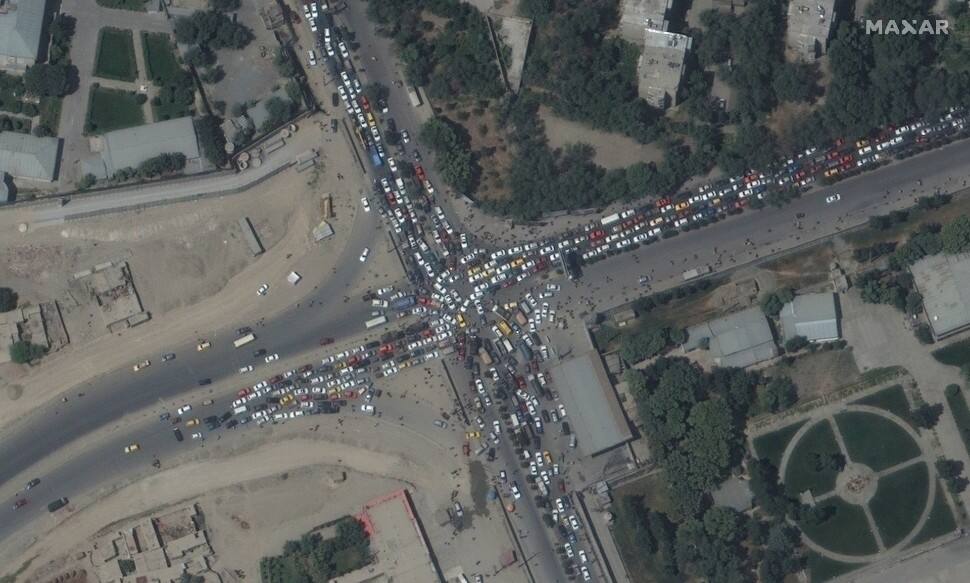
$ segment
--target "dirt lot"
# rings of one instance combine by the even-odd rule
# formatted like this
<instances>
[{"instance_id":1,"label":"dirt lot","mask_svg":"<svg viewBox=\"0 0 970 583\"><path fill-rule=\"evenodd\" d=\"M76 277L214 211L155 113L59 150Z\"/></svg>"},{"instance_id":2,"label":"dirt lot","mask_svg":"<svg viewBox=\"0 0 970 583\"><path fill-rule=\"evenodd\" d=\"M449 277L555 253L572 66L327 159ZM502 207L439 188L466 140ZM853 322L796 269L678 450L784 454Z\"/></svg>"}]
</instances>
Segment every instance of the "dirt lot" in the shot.
<instances>
[{"instance_id":1,"label":"dirt lot","mask_svg":"<svg viewBox=\"0 0 970 583\"><path fill-rule=\"evenodd\" d=\"M608 169L623 168L638 162L662 162L664 152L655 144L641 144L623 135L596 130L587 125L557 117L547 107L541 107L539 114L544 123L549 144L552 148L560 148L572 143L585 143L591 145L596 151L594 158L595 163Z\"/></svg>"},{"instance_id":2,"label":"dirt lot","mask_svg":"<svg viewBox=\"0 0 970 583\"><path fill-rule=\"evenodd\" d=\"M860 377L860 373L851 349L822 351L798 357L790 366L782 361L764 371L767 376L783 375L790 376L798 388L798 395L800 400L807 400L816 396L828 393L836 389L856 382Z\"/></svg>"},{"instance_id":3,"label":"dirt lot","mask_svg":"<svg viewBox=\"0 0 970 583\"><path fill-rule=\"evenodd\" d=\"M12 229L0 232L0 280L17 291L23 304L55 300L61 305L71 345L45 358L41 365L31 368L10 364L0 367L0 424L7 415L15 415L107 368L115 368L138 356L128 347L135 346L141 355L150 346L160 346L193 337L195 329L216 329L253 307L253 290L264 280L282 281L286 273L303 259L312 259L312 270L301 270L306 283L293 293L306 293L332 270L343 249L343 237L352 225L362 186L357 175L346 170L346 180L337 181L334 172L324 170L316 173L287 171L246 193L78 221L56 228L39 229L23 235ZM114 336L108 334L95 305L72 289L72 274L111 259L127 259L145 310L152 314L152 320ZM310 231L320 220L320 193L334 193L334 237L318 245L311 243ZM252 257L236 222L245 215L251 219L267 251L257 259ZM324 165L344 169L351 168L350 154L340 141L332 147L323 141ZM292 298L273 293L260 307L263 317L284 308ZM387 275L393 271L382 250L375 250L374 268ZM19 400L26 386L43 388L37 399ZM273 193L273 204L266 204L267 193ZM307 131L317 131L308 122Z\"/></svg>"},{"instance_id":4,"label":"dirt lot","mask_svg":"<svg viewBox=\"0 0 970 583\"><path fill-rule=\"evenodd\" d=\"M775 278L773 287L766 281L762 288L766 292L778 288L789 287L799 289L821 283L829 279L829 265L836 255L834 243L827 242L809 248L803 251L788 254L778 259L767 262L759 266L761 271L766 272Z\"/></svg>"}]
</instances>

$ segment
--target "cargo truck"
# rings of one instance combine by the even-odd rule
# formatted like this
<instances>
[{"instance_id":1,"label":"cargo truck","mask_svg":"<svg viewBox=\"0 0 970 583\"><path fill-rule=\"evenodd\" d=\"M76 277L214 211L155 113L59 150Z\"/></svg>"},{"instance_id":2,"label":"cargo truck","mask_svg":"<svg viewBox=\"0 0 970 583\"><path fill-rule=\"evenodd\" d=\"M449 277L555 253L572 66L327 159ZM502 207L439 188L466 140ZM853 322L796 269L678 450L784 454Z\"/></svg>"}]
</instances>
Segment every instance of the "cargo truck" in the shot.
<instances>
[{"instance_id":1,"label":"cargo truck","mask_svg":"<svg viewBox=\"0 0 970 583\"><path fill-rule=\"evenodd\" d=\"M610 225L620 220L620 216L618 212L605 217L601 219L601 225L606 226Z\"/></svg>"},{"instance_id":2,"label":"cargo truck","mask_svg":"<svg viewBox=\"0 0 970 583\"><path fill-rule=\"evenodd\" d=\"M365 327L369 329L383 324L387 323L388 320L386 316L381 316L365 321Z\"/></svg>"},{"instance_id":3,"label":"cargo truck","mask_svg":"<svg viewBox=\"0 0 970 583\"><path fill-rule=\"evenodd\" d=\"M703 266L683 272L683 280L688 281L709 273L713 270L710 266Z\"/></svg>"},{"instance_id":4,"label":"cargo truck","mask_svg":"<svg viewBox=\"0 0 970 583\"><path fill-rule=\"evenodd\" d=\"M239 348L256 340L255 334L250 333L235 340L233 344L235 348Z\"/></svg>"},{"instance_id":5,"label":"cargo truck","mask_svg":"<svg viewBox=\"0 0 970 583\"><path fill-rule=\"evenodd\" d=\"M393 300L390 304L391 309L398 311L403 311L408 309L415 305L416 301L414 295L409 295Z\"/></svg>"},{"instance_id":6,"label":"cargo truck","mask_svg":"<svg viewBox=\"0 0 970 583\"><path fill-rule=\"evenodd\" d=\"M422 105L422 101L420 96L415 87L409 85L408 90L408 96L411 103L413 107L418 107Z\"/></svg>"}]
</instances>

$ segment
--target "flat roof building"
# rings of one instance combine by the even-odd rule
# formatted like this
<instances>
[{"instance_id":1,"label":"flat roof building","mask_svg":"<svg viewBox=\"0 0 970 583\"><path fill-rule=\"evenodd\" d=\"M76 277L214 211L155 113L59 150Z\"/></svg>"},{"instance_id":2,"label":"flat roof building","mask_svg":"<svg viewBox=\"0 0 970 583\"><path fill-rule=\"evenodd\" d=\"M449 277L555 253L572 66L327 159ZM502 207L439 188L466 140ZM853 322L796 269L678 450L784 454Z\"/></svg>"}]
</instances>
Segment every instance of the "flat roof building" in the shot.
<instances>
[{"instance_id":1,"label":"flat roof building","mask_svg":"<svg viewBox=\"0 0 970 583\"><path fill-rule=\"evenodd\" d=\"M656 30L648 29L643 32L643 45L637 68L639 96L655 108L664 109L676 103L676 98L685 68L686 55L693 41L689 36Z\"/></svg>"},{"instance_id":2,"label":"flat roof building","mask_svg":"<svg viewBox=\"0 0 970 583\"><path fill-rule=\"evenodd\" d=\"M639 46L643 41L644 30L649 28L655 30L666 31L668 27L667 14L671 7L673 0L621 0L620 7L620 20L618 30L621 37L630 42Z\"/></svg>"},{"instance_id":3,"label":"flat roof building","mask_svg":"<svg viewBox=\"0 0 970 583\"><path fill-rule=\"evenodd\" d=\"M688 341L682 346L686 352L700 347L706 342L716 365L726 367L746 367L773 358L778 352L768 321L760 307L754 307L688 328Z\"/></svg>"},{"instance_id":4,"label":"flat roof building","mask_svg":"<svg viewBox=\"0 0 970 583\"><path fill-rule=\"evenodd\" d=\"M61 140L53 137L37 137L32 135L13 132L0 132L0 174L5 172L16 179L24 179L36 181L53 182L57 177L61 152Z\"/></svg>"},{"instance_id":5,"label":"flat roof building","mask_svg":"<svg viewBox=\"0 0 970 583\"><path fill-rule=\"evenodd\" d=\"M802 336L813 342L828 342L840 339L840 334L835 295L831 293L816 293L796 296L793 301L784 305L780 314L783 336L786 341L797 336Z\"/></svg>"},{"instance_id":6,"label":"flat roof building","mask_svg":"<svg viewBox=\"0 0 970 583\"><path fill-rule=\"evenodd\" d=\"M155 123L107 132L101 138L101 150L99 154L83 162L85 173L92 174L101 179L109 178L123 168L137 168L142 162L166 153L183 153L186 158L186 173L202 171L204 166L192 117L183 117Z\"/></svg>"},{"instance_id":7,"label":"flat roof building","mask_svg":"<svg viewBox=\"0 0 970 583\"><path fill-rule=\"evenodd\" d=\"M584 455L595 455L611 449L632 439L632 433L601 359L594 349L583 354L563 361L550 371L552 379L566 405L572 430L577 439L577 446Z\"/></svg>"},{"instance_id":8,"label":"flat roof building","mask_svg":"<svg viewBox=\"0 0 970 583\"><path fill-rule=\"evenodd\" d=\"M788 6L786 41L787 48L800 60L811 62L825 53L827 42L832 30L834 21L834 0L817 0L813 1L799 0L792 0Z\"/></svg>"},{"instance_id":9,"label":"flat roof building","mask_svg":"<svg viewBox=\"0 0 970 583\"><path fill-rule=\"evenodd\" d=\"M939 254L921 259L910 267L917 288L923 298L923 305L934 337L938 339L951 335L970 327L970 254L961 254L953 255Z\"/></svg>"},{"instance_id":10,"label":"flat roof building","mask_svg":"<svg viewBox=\"0 0 970 583\"><path fill-rule=\"evenodd\" d=\"M46 0L0 0L0 70L21 72L38 61L46 7Z\"/></svg>"}]
</instances>

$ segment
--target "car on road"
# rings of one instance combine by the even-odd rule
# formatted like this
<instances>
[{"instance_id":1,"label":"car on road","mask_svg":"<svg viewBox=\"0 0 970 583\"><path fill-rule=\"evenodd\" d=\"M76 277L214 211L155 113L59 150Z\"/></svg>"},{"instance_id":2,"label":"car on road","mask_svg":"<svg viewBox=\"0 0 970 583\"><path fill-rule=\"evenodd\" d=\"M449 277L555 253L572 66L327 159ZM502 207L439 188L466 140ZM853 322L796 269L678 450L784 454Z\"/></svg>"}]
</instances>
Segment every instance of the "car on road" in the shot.
<instances>
[{"instance_id":1,"label":"car on road","mask_svg":"<svg viewBox=\"0 0 970 583\"><path fill-rule=\"evenodd\" d=\"M198 381L199 386L204 386L208 385L212 382L210 378L203 378Z\"/></svg>"},{"instance_id":2,"label":"car on road","mask_svg":"<svg viewBox=\"0 0 970 583\"><path fill-rule=\"evenodd\" d=\"M591 576L589 571L587 567L585 566L581 566L580 570L584 581L591 581Z\"/></svg>"},{"instance_id":3,"label":"car on road","mask_svg":"<svg viewBox=\"0 0 970 583\"><path fill-rule=\"evenodd\" d=\"M143 361L134 365L133 366L133 372L137 372L141 370L150 366L151 364L150 360L145 360Z\"/></svg>"},{"instance_id":4,"label":"car on road","mask_svg":"<svg viewBox=\"0 0 970 583\"><path fill-rule=\"evenodd\" d=\"M514 480L511 484L510 489L514 500L520 499L522 495L520 490L517 484Z\"/></svg>"},{"instance_id":5,"label":"car on road","mask_svg":"<svg viewBox=\"0 0 970 583\"><path fill-rule=\"evenodd\" d=\"M398 172L398 168L395 159L392 157L388 157L387 162L388 162L388 166L391 172L396 174Z\"/></svg>"},{"instance_id":6,"label":"car on road","mask_svg":"<svg viewBox=\"0 0 970 583\"><path fill-rule=\"evenodd\" d=\"M444 429L448 427L448 424L444 421L440 419L435 419L433 422L435 426L439 428Z\"/></svg>"},{"instance_id":7,"label":"car on road","mask_svg":"<svg viewBox=\"0 0 970 583\"><path fill-rule=\"evenodd\" d=\"M140 445L137 443L133 443L131 444L130 444L124 448L124 452L127 454L134 453L140 450Z\"/></svg>"},{"instance_id":8,"label":"car on road","mask_svg":"<svg viewBox=\"0 0 970 583\"><path fill-rule=\"evenodd\" d=\"M410 143L410 135L408 131L406 130L402 130L400 134L401 139L404 144L406 144Z\"/></svg>"},{"instance_id":9,"label":"car on road","mask_svg":"<svg viewBox=\"0 0 970 583\"><path fill-rule=\"evenodd\" d=\"M41 480L38 478L34 478L27 483L24 489L24 491L28 491L40 484Z\"/></svg>"},{"instance_id":10,"label":"car on road","mask_svg":"<svg viewBox=\"0 0 970 583\"><path fill-rule=\"evenodd\" d=\"M370 404L362 404L360 408L361 412L370 415L374 415L376 411L374 405Z\"/></svg>"},{"instance_id":11,"label":"car on road","mask_svg":"<svg viewBox=\"0 0 970 583\"><path fill-rule=\"evenodd\" d=\"M178 428L174 428L173 431L174 436L177 442L182 442L184 439L183 435L180 429Z\"/></svg>"},{"instance_id":12,"label":"car on road","mask_svg":"<svg viewBox=\"0 0 970 583\"><path fill-rule=\"evenodd\" d=\"M181 416L182 415L192 410L191 404L187 404L180 407L177 410L177 414Z\"/></svg>"},{"instance_id":13,"label":"car on road","mask_svg":"<svg viewBox=\"0 0 970 583\"><path fill-rule=\"evenodd\" d=\"M584 564L588 562L588 557L585 551L581 549L578 553L578 557L581 564Z\"/></svg>"},{"instance_id":14,"label":"car on road","mask_svg":"<svg viewBox=\"0 0 970 583\"><path fill-rule=\"evenodd\" d=\"M175 359L176 357L177 356L173 353L166 353L162 355L162 360L163 362L167 362Z\"/></svg>"},{"instance_id":15,"label":"car on road","mask_svg":"<svg viewBox=\"0 0 970 583\"><path fill-rule=\"evenodd\" d=\"M199 432L196 432L191 434L192 439L197 440L202 440L203 438L203 433Z\"/></svg>"},{"instance_id":16,"label":"car on road","mask_svg":"<svg viewBox=\"0 0 970 583\"><path fill-rule=\"evenodd\" d=\"M322 346L328 345L334 343L334 338L330 337L325 337L320 339L319 344Z\"/></svg>"},{"instance_id":17,"label":"car on road","mask_svg":"<svg viewBox=\"0 0 970 583\"><path fill-rule=\"evenodd\" d=\"M261 348L256 350L253 353L253 358L260 358L266 355L268 350Z\"/></svg>"},{"instance_id":18,"label":"car on road","mask_svg":"<svg viewBox=\"0 0 970 583\"><path fill-rule=\"evenodd\" d=\"M189 427L193 427L199 425L200 421L198 418L192 418L186 422L186 426Z\"/></svg>"},{"instance_id":19,"label":"car on road","mask_svg":"<svg viewBox=\"0 0 970 583\"><path fill-rule=\"evenodd\" d=\"M361 253L359 257L359 261L363 263L367 260L370 251L369 248L365 247Z\"/></svg>"},{"instance_id":20,"label":"car on road","mask_svg":"<svg viewBox=\"0 0 970 583\"><path fill-rule=\"evenodd\" d=\"M197 351L204 351L211 347L211 343L209 341L205 340L200 340L197 345Z\"/></svg>"},{"instance_id":21,"label":"car on road","mask_svg":"<svg viewBox=\"0 0 970 583\"><path fill-rule=\"evenodd\" d=\"M275 361L279 359L279 355L277 353L273 353L275 354L267 355L264 360L267 364L268 363Z\"/></svg>"},{"instance_id":22,"label":"car on road","mask_svg":"<svg viewBox=\"0 0 970 583\"><path fill-rule=\"evenodd\" d=\"M368 201L366 197L361 197L361 204L364 211L369 213L371 209Z\"/></svg>"},{"instance_id":23,"label":"car on road","mask_svg":"<svg viewBox=\"0 0 970 583\"><path fill-rule=\"evenodd\" d=\"M836 194L831 195L826 198L826 203L829 204L840 201L841 197L839 193L834 193Z\"/></svg>"},{"instance_id":24,"label":"car on road","mask_svg":"<svg viewBox=\"0 0 970 583\"><path fill-rule=\"evenodd\" d=\"M580 531L581 525L578 519L575 515L571 515L568 519L569 524L571 528L575 531Z\"/></svg>"},{"instance_id":25,"label":"car on road","mask_svg":"<svg viewBox=\"0 0 970 583\"><path fill-rule=\"evenodd\" d=\"M247 365L239 368L239 373L242 374L246 374L253 371L254 370L252 365Z\"/></svg>"},{"instance_id":26,"label":"car on road","mask_svg":"<svg viewBox=\"0 0 970 583\"><path fill-rule=\"evenodd\" d=\"M15 501L13 505L13 509L16 510L24 506L29 502L26 498L22 498Z\"/></svg>"},{"instance_id":27,"label":"car on road","mask_svg":"<svg viewBox=\"0 0 970 583\"><path fill-rule=\"evenodd\" d=\"M268 292L269 287L268 284L264 283L259 286L257 290L257 294L260 296L265 296Z\"/></svg>"}]
</instances>

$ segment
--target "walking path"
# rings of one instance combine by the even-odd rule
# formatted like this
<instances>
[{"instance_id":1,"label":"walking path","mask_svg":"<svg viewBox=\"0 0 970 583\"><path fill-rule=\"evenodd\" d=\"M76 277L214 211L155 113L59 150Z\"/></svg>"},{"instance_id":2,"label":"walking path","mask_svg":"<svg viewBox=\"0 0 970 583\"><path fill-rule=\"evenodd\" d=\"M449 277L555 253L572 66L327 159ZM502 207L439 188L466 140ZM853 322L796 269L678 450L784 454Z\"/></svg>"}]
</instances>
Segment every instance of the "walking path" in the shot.
<instances>
[{"instance_id":1,"label":"walking path","mask_svg":"<svg viewBox=\"0 0 970 583\"><path fill-rule=\"evenodd\" d=\"M784 477L793 451L801 438L818 423L828 423L846 463L834 489L814 497L816 503L837 497L861 507L878 549L876 553L864 555L851 555L830 550L803 534L802 538L805 545L815 552L832 560L847 563L870 563L886 558L905 549L922 530L931 512L938 494L936 477L933 462L934 457L931 447L924 438L903 420L884 409L866 405L836 403L820 408L812 413L810 421L801 426L787 446L779 465L779 476ZM922 454L879 471L874 471L852 459L834 415L838 412L848 411L873 414L894 423L908 434L920 448ZM919 463L924 463L929 474L927 497L919 519L905 537L891 547L887 548L870 507L870 501L877 491L879 479ZM846 478L861 476L866 479L862 492L848 489L853 485Z\"/></svg>"}]
</instances>

